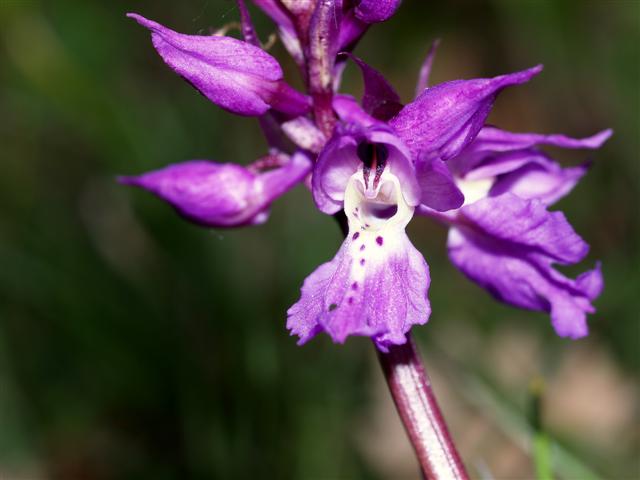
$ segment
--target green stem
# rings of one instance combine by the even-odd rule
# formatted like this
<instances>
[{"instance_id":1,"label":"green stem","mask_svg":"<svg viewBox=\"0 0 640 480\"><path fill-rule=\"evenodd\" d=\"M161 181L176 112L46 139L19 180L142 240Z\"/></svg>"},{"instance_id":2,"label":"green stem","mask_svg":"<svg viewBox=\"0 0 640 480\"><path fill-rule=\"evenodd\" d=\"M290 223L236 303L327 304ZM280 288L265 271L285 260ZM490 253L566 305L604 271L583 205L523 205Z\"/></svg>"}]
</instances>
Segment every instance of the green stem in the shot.
<instances>
[{"instance_id":1,"label":"green stem","mask_svg":"<svg viewBox=\"0 0 640 480\"><path fill-rule=\"evenodd\" d=\"M529 388L531 405L530 416L530 422L532 429L531 441L532 445L531 447L537 480L553 480L553 474L551 456L551 442L547 434L544 429L543 420L543 411L544 381L542 377L536 376L531 380Z\"/></svg>"},{"instance_id":2,"label":"green stem","mask_svg":"<svg viewBox=\"0 0 640 480\"><path fill-rule=\"evenodd\" d=\"M551 461L551 444L548 435L544 432L535 432L532 438L532 446L534 462L537 480L553 480L553 475Z\"/></svg>"}]
</instances>

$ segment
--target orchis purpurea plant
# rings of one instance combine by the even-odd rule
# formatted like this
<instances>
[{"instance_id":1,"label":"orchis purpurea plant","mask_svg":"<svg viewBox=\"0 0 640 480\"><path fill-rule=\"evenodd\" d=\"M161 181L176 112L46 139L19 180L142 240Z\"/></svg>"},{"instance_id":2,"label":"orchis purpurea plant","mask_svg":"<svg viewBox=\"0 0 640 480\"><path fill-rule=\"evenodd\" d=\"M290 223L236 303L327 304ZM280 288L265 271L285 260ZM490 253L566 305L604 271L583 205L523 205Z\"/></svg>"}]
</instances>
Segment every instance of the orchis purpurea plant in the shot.
<instances>
[{"instance_id":1,"label":"orchis purpurea plant","mask_svg":"<svg viewBox=\"0 0 640 480\"><path fill-rule=\"evenodd\" d=\"M221 228L261 224L267 220L271 203L299 183L307 185L320 212L336 217L346 236L335 257L312 272L303 283L300 299L288 310L286 326L302 345L321 332L341 344L351 335L369 336L376 345L392 393L424 471L429 478L467 478L443 421L422 365L408 334L413 325L427 323L431 312L428 294L430 279L428 264L406 235L405 228L415 215L433 218L449 227L448 255L455 266L499 300L521 308L548 312L555 331L562 337L579 338L588 334L586 314L595 312L592 303L604 286L599 265L571 280L552 266L575 264L584 258L589 248L561 213L548 208L573 188L588 166L564 168L539 148L545 144L563 148L598 149L611 134L609 129L587 138L509 132L485 123L496 97L505 88L526 83L543 69L539 66L491 78L456 80L429 87L429 76L437 44L430 51L419 74L416 99L403 106L398 94L380 73L350 53L371 25L391 18L400 0L280 0L253 0L275 23L282 43L298 65L307 93L299 92L285 82L279 62L263 49L242 0L238 2L243 40L221 35L184 35L134 13L128 15L150 31L153 45L166 64L217 106L237 115L257 117L270 147L263 157L248 166L199 160L178 163L143 175L121 178L120 182L146 189L173 206L186 219L206 227ZM352 61L361 71L365 89L361 101L339 92L342 70Z\"/></svg>"}]
</instances>

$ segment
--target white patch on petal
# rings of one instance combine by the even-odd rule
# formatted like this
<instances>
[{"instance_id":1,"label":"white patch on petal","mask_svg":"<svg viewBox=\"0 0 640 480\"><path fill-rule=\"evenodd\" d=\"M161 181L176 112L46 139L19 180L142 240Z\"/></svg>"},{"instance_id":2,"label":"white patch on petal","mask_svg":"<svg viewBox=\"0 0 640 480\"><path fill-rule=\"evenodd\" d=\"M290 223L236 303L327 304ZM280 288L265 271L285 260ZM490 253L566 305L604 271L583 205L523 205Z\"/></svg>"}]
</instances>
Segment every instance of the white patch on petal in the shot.
<instances>
[{"instance_id":1,"label":"white patch on petal","mask_svg":"<svg viewBox=\"0 0 640 480\"><path fill-rule=\"evenodd\" d=\"M471 204L483 198L487 197L488 194L495 181L495 177L491 177L487 178L483 178L474 180L467 180L459 178L455 179L456 184L463 194L465 199L463 206Z\"/></svg>"},{"instance_id":2,"label":"white patch on petal","mask_svg":"<svg viewBox=\"0 0 640 480\"><path fill-rule=\"evenodd\" d=\"M333 260L322 265L305 280L299 301L288 310L287 328L300 337L300 343L304 343L322 330L330 335L335 342L343 343L349 335L362 335L371 337L379 348L385 352L390 345L403 344L412 325L423 324L429 319L430 309L427 294L430 281L428 267L423 257L410 242L404 231L415 210L405 200L398 177L385 168L375 183L373 171L369 177L369 190L365 186L362 167L349 178L345 192L344 204L349 226L349 234Z\"/></svg>"},{"instance_id":3,"label":"white patch on petal","mask_svg":"<svg viewBox=\"0 0 640 480\"><path fill-rule=\"evenodd\" d=\"M349 180L345 193L345 212L348 219L351 242L350 249L350 255L357 260L353 263L351 275L354 281L363 281L366 271L372 272L379 265L385 263L389 257L400 249L404 249L405 228L413 216L415 208L408 205L404 198L398 178L385 168L375 189L365 187L361 166Z\"/></svg>"},{"instance_id":4,"label":"white patch on petal","mask_svg":"<svg viewBox=\"0 0 640 480\"><path fill-rule=\"evenodd\" d=\"M464 243L465 239L462 233L455 227L451 227L448 233L447 242L448 248L456 248L460 246Z\"/></svg>"}]
</instances>

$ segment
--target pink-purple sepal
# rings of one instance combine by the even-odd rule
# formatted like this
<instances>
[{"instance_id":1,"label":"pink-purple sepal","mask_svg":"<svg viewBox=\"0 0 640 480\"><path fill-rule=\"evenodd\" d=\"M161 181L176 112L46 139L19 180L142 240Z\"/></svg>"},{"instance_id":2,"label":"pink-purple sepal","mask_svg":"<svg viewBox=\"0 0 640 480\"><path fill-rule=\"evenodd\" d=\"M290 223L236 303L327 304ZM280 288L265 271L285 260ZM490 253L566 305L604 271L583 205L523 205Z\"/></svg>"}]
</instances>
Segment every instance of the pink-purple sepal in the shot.
<instances>
[{"instance_id":1,"label":"pink-purple sepal","mask_svg":"<svg viewBox=\"0 0 640 480\"><path fill-rule=\"evenodd\" d=\"M525 83L542 70L542 65L522 71L487 79L457 80L443 83L426 89L412 102L406 105L389 123L404 142L408 145L415 157L438 157L445 161L458 155L476 136L483 126L498 93L506 87Z\"/></svg>"},{"instance_id":2,"label":"pink-purple sepal","mask_svg":"<svg viewBox=\"0 0 640 480\"><path fill-rule=\"evenodd\" d=\"M132 18L151 31L153 45L164 61L178 74L186 80L208 99L222 108L236 114L248 116L260 116L271 108L291 117L299 116L310 110L310 99L305 95L295 90L283 81L283 72L277 60L260 48L246 42L229 37L218 35L188 35L179 33L134 13L128 13L128 17Z\"/></svg>"},{"instance_id":3,"label":"pink-purple sepal","mask_svg":"<svg viewBox=\"0 0 640 480\"><path fill-rule=\"evenodd\" d=\"M285 165L261 173L239 165L228 163L223 164L202 160L194 160L176 164L137 176L127 176L119 177L120 183L145 189L173 206L179 214L188 220L205 227L235 227L263 223L268 217L268 209L273 201L300 182L310 171L312 164L307 156L300 153L293 155Z\"/></svg>"}]
</instances>

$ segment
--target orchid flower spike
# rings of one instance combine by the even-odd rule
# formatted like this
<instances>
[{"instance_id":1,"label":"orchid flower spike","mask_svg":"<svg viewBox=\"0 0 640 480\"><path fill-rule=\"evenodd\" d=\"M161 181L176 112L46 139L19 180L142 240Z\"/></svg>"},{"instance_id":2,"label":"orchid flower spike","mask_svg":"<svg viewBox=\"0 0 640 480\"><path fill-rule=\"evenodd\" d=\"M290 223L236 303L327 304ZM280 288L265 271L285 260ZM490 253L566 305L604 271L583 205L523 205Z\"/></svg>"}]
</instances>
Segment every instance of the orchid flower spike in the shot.
<instances>
[{"instance_id":1,"label":"orchid flower spike","mask_svg":"<svg viewBox=\"0 0 640 480\"><path fill-rule=\"evenodd\" d=\"M304 281L299 300L289 308L286 326L302 345L321 332L340 344L353 335L370 336L381 351L406 343L411 326L428 322L431 310L428 294L430 276L428 264L404 231L415 214L434 219L450 228L447 247L453 265L499 300L521 308L549 313L553 327L561 337L580 338L588 333L586 315L595 311L592 303L604 287L599 265L571 280L556 270L554 264L569 265L582 261L589 248L561 213L548 210L554 202L569 192L586 172L586 165L564 168L539 147L549 145L564 148L599 149L610 136L609 129L584 139L553 135L511 133L485 123L497 97L504 89L528 82L543 69L539 66L490 78L455 80L432 86L428 82L437 43L430 49L419 77L416 99L405 105L381 73L349 53L371 25L391 18L400 0L308 0L253 0L275 23L283 43L300 68L307 93L298 92L286 83L279 62L261 48L244 2L238 1L245 41L223 36L183 35L134 13L128 15L151 31L153 45L165 62L213 103L234 114L258 117L271 147L269 154L250 166L194 160L137 176L121 178L121 182L148 190L174 207L182 217L205 227L234 227L265 222L272 202L300 182L308 186L318 210L329 215L344 215L348 232L335 257L319 266ZM341 73L350 58L359 69L365 85L362 101L338 92Z\"/></svg>"}]
</instances>

